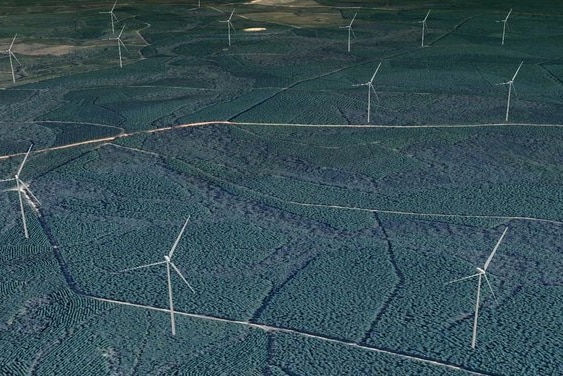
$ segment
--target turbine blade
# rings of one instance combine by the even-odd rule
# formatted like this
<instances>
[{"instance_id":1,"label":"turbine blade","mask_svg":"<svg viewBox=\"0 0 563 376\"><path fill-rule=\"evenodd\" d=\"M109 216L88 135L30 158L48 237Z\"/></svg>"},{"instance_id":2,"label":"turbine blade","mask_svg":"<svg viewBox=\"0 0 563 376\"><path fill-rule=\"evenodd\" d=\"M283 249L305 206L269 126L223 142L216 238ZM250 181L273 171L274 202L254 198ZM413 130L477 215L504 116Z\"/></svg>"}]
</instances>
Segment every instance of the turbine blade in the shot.
<instances>
[{"instance_id":1,"label":"turbine blade","mask_svg":"<svg viewBox=\"0 0 563 376\"><path fill-rule=\"evenodd\" d=\"M16 33L11 43L9 49L8 47L8 51L12 51L11 50L14 44L15 40L17 36L17 33Z\"/></svg>"},{"instance_id":2,"label":"turbine blade","mask_svg":"<svg viewBox=\"0 0 563 376\"><path fill-rule=\"evenodd\" d=\"M349 25L349 27L351 27L357 15L357 12L356 12L351 21Z\"/></svg>"},{"instance_id":3,"label":"turbine blade","mask_svg":"<svg viewBox=\"0 0 563 376\"><path fill-rule=\"evenodd\" d=\"M355 40L356 38L355 34L352 28L350 26L350 31L352 35L354 38Z\"/></svg>"},{"instance_id":4,"label":"turbine blade","mask_svg":"<svg viewBox=\"0 0 563 376\"><path fill-rule=\"evenodd\" d=\"M504 22L506 22L510 16L512 11L512 8L511 8L508 13L505 19L504 18Z\"/></svg>"},{"instance_id":5,"label":"turbine blade","mask_svg":"<svg viewBox=\"0 0 563 376\"><path fill-rule=\"evenodd\" d=\"M483 275L485 278L485 280L491 292L493 297L498 304L498 301L495 295L491 285L486 275L487 274L483 274Z\"/></svg>"},{"instance_id":6,"label":"turbine blade","mask_svg":"<svg viewBox=\"0 0 563 376\"><path fill-rule=\"evenodd\" d=\"M176 249L181 238L190 219L190 215L189 214L181 230L172 247L168 255L169 258L171 259L173 255L173 254Z\"/></svg>"},{"instance_id":7,"label":"turbine blade","mask_svg":"<svg viewBox=\"0 0 563 376\"><path fill-rule=\"evenodd\" d=\"M119 34L117 38L118 40L120 38L124 30L125 26L124 24L123 26L120 33Z\"/></svg>"},{"instance_id":8,"label":"turbine blade","mask_svg":"<svg viewBox=\"0 0 563 376\"><path fill-rule=\"evenodd\" d=\"M230 15L228 20L230 21L232 18L234 14L235 10L236 9L233 9Z\"/></svg>"},{"instance_id":9,"label":"turbine blade","mask_svg":"<svg viewBox=\"0 0 563 376\"><path fill-rule=\"evenodd\" d=\"M112 19L113 19L117 22L119 22L119 21L113 12L111 14L110 12Z\"/></svg>"},{"instance_id":10,"label":"turbine blade","mask_svg":"<svg viewBox=\"0 0 563 376\"><path fill-rule=\"evenodd\" d=\"M122 270L118 271L118 273L126 272L134 270L146 268L166 263L166 261L161 261L159 262L153 263L139 266Z\"/></svg>"},{"instance_id":11,"label":"turbine blade","mask_svg":"<svg viewBox=\"0 0 563 376\"><path fill-rule=\"evenodd\" d=\"M370 84L373 82L373 81L375 77L379 70L382 63L380 62L375 71L370 81L369 80Z\"/></svg>"},{"instance_id":12,"label":"turbine blade","mask_svg":"<svg viewBox=\"0 0 563 376\"><path fill-rule=\"evenodd\" d=\"M431 11L432 10L429 10L426 15L422 22L425 22L427 19Z\"/></svg>"},{"instance_id":13,"label":"turbine blade","mask_svg":"<svg viewBox=\"0 0 563 376\"><path fill-rule=\"evenodd\" d=\"M232 23L230 22L228 22L228 25L232 30L234 33L236 31Z\"/></svg>"},{"instance_id":14,"label":"turbine blade","mask_svg":"<svg viewBox=\"0 0 563 376\"><path fill-rule=\"evenodd\" d=\"M510 85L512 86L512 90L514 93L514 94L518 100L518 96L516 92L514 84Z\"/></svg>"},{"instance_id":15,"label":"turbine blade","mask_svg":"<svg viewBox=\"0 0 563 376\"><path fill-rule=\"evenodd\" d=\"M379 98L377 93L374 88L373 85L369 84L371 85L369 85L375 96L379 103Z\"/></svg>"},{"instance_id":16,"label":"turbine blade","mask_svg":"<svg viewBox=\"0 0 563 376\"><path fill-rule=\"evenodd\" d=\"M33 144L31 144L28 150L25 155L25 156L20 165L18 169L16 174L16 178L19 177L20 173L21 173L26 162L33 146Z\"/></svg>"},{"instance_id":17,"label":"turbine blade","mask_svg":"<svg viewBox=\"0 0 563 376\"><path fill-rule=\"evenodd\" d=\"M512 79L512 81L514 81L517 75L518 74L521 67L523 65L523 61L521 61L521 62Z\"/></svg>"},{"instance_id":18,"label":"turbine blade","mask_svg":"<svg viewBox=\"0 0 563 376\"><path fill-rule=\"evenodd\" d=\"M508 227L506 227L501 236L497 242L494 248L486 261L484 265L483 270L486 271L493 257L502 241L508 229Z\"/></svg>"},{"instance_id":19,"label":"turbine blade","mask_svg":"<svg viewBox=\"0 0 563 376\"><path fill-rule=\"evenodd\" d=\"M461 278L450 281L444 284L449 284L454 283L465 280L475 277L480 275L482 273L477 273L475 274Z\"/></svg>"},{"instance_id":20,"label":"turbine blade","mask_svg":"<svg viewBox=\"0 0 563 376\"><path fill-rule=\"evenodd\" d=\"M14 58L21 67L22 65L21 63L15 54L11 51L9 51L10 56Z\"/></svg>"},{"instance_id":21,"label":"turbine blade","mask_svg":"<svg viewBox=\"0 0 563 376\"><path fill-rule=\"evenodd\" d=\"M503 21L505 26L508 31L511 31L511 29L507 21Z\"/></svg>"},{"instance_id":22,"label":"turbine blade","mask_svg":"<svg viewBox=\"0 0 563 376\"><path fill-rule=\"evenodd\" d=\"M121 39L118 39L118 43L124 48L125 48L126 51L128 51L128 49L124 44Z\"/></svg>"},{"instance_id":23,"label":"turbine blade","mask_svg":"<svg viewBox=\"0 0 563 376\"><path fill-rule=\"evenodd\" d=\"M117 4L117 1L119 0L116 0L114 4L111 9L111 11L112 13L115 8Z\"/></svg>"},{"instance_id":24,"label":"turbine blade","mask_svg":"<svg viewBox=\"0 0 563 376\"><path fill-rule=\"evenodd\" d=\"M34 201L40 205L41 205L41 203L28 187L20 181L20 183L25 191Z\"/></svg>"},{"instance_id":25,"label":"turbine blade","mask_svg":"<svg viewBox=\"0 0 563 376\"><path fill-rule=\"evenodd\" d=\"M183 280L193 293L195 293L195 291L185 278L180 271L175 265L174 263L170 262L170 264L176 272L180 277Z\"/></svg>"}]
</instances>

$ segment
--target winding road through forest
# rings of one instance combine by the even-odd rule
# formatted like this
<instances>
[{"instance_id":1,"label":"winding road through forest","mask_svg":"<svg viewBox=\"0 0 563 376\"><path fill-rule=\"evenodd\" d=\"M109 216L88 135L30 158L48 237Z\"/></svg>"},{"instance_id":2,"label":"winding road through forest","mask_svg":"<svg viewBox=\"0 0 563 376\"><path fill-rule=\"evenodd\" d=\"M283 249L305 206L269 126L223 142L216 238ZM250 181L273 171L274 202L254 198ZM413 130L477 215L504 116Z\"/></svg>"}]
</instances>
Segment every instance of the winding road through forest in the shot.
<instances>
[{"instance_id":1,"label":"winding road through forest","mask_svg":"<svg viewBox=\"0 0 563 376\"><path fill-rule=\"evenodd\" d=\"M428 364L445 368L450 370L459 371L472 375L482 375L489 376L490 374L484 373L448 363L416 356L405 353L380 348L371 346L362 345L352 342L297 330L293 329L261 324L252 323L247 321L236 320L207 315L196 314L178 311L173 311L178 315L198 319L240 325L268 332L274 332L290 334L322 341L334 343L371 352L385 354L402 358L408 360ZM128 306L162 312L169 314L169 309L155 307L138 304L115 300L96 297L90 297L90 298L103 302Z\"/></svg>"},{"instance_id":2,"label":"winding road through forest","mask_svg":"<svg viewBox=\"0 0 563 376\"><path fill-rule=\"evenodd\" d=\"M563 128L563 124L505 123L473 124L439 125L409 125L405 126L397 125L353 125L349 124L339 125L331 125L276 123L241 122L222 120L196 122L131 132L122 132L114 136L105 137L34 150L30 154L37 154L95 144L110 143L121 138L172 131L185 128L216 125L237 126L265 126L328 128L357 128L376 129L399 128L403 129L424 128L476 128L518 126ZM563 221L541 218L522 216L485 215L438 213L431 213L385 210L374 208L368 208L300 202L284 200L274 196L269 196L270 198L290 204L303 206L329 208L343 210L348 210L401 215L452 218L462 218L508 220L520 220L550 223L563 226ZM1 155L0 160L26 155L25 152ZM93 125L118 128L107 124L85 123L78 122L73 124Z\"/></svg>"},{"instance_id":3,"label":"winding road through forest","mask_svg":"<svg viewBox=\"0 0 563 376\"><path fill-rule=\"evenodd\" d=\"M430 124L426 125L387 125L367 124L363 125L359 124L305 124L281 123L241 122L222 120L217 120L215 121L210 121L189 123L132 132L123 132L113 136L87 140L68 144L33 150L31 154L35 154L77 147L91 144L108 143L123 138L146 134L151 134L176 130L185 128L216 125L241 126L268 126L291 127L328 128L355 128L378 129L408 129L441 128L445 129L450 128L477 128L496 127L517 126L563 128L563 124L544 124L522 123L499 123L477 124L462 124L446 125L440 124L434 125ZM0 161L14 157L26 155L25 152L0 155ZM72 124L79 124L110 127L120 129L117 127L105 124L78 122L72 122Z\"/></svg>"}]
</instances>

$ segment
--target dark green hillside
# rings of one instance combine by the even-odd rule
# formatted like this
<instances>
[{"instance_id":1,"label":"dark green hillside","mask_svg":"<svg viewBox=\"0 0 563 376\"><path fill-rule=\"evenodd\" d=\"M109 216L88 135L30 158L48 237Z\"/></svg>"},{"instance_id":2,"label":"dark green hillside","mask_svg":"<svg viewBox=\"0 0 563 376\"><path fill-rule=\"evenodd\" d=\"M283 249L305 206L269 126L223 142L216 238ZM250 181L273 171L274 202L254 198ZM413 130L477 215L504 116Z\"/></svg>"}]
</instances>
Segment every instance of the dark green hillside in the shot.
<instances>
[{"instance_id":1,"label":"dark green hillside","mask_svg":"<svg viewBox=\"0 0 563 376\"><path fill-rule=\"evenodd\" d=\"M556 375L563 364L562 333L563 141L563 7L552 2L420 1L210 1L163 1L119 2L115 9L117 33L123 28L122 66L107 13L113 2L21 0L1 2L0 44L7 48L17 32L13 51L22 65L14 65L14 84L8 57L0 60L0 375L453 375ZM477 347L470 349L477 280L447 282L477 273L506 227L506 234L487 270L488 282L482 284ZM176 336L171 335L168 282L165 264L127 271L122 270L164 261L188 215L190 220L172 258L195 292L172 269L171 288L175 310ZM509 120L505 121L508 86L520 62L524 62L511 92ZM367 121L367 82L382 63L373 83L369 125ZM421 20L430 8L425 47L421 48ZM356 10L359 6L349 53L346 29ZM234 7L232 45L228 46L226 21ZM502 19L511 7L513 11L502 46ZM30 143L33 151L14 181ZM30 238L23 237L22 205Z\"/></svg>"}]
</instances>

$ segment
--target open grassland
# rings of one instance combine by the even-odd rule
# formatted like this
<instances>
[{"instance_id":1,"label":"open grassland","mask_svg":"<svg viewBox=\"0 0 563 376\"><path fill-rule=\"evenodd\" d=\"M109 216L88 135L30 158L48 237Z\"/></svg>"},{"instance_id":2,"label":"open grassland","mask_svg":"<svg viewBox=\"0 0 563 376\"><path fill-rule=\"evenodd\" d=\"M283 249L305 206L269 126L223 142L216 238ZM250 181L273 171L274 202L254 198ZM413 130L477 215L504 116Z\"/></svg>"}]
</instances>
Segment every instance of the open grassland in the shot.
<instances>
[{"instance_id":1,"label":"open grassland","mask_svg":"<svg viewBox=\"0 0 563 376\"><path fill-rule=\"evenodd\" d=\"M42 203L36 211L24 201L30 239L23 238L15 181L0 181L0 371L13 375L137 374L342 375L556 374L563 363L562 301L563 174L563 82L561 6L497 3L493 9L482 2L433 2L426 48L420 48L420 23L429 6L423 2L336 1L236 4L232 47L228 48L225 23L234 3L201 0L203 7L178 1L130 3L117 6L118 30L125 24L123 69L119 68L116 44L103 39L112 36L106 7L87 1L4 2L0 38L7 45L18 32L14 50L21 62L13 85L8 59L0 60L0 179L13 177L31 141L35 148L20 176ZM192 217L173 259L195 290L195 295L174 274L173 293L177 314L177 336L170 335L165 266L120 273L124 269L163 260L187 215ZM476 282L444 283L473 273L485 260L506 225L509 230L488 271L496 301L484 284L477 349L469 349ZM365 127L367 88L352 85L367 82L380 61L383 65L374 82L371 123L382 127ZM510 79L521 61L525 62L516 82L509 123L504 125L507 87L495 85ZM351 53L346 52L346 26L356 11L359 7ZM502 49L500 20L511 6L514 10Z\"/></svg>"}]
</instances>

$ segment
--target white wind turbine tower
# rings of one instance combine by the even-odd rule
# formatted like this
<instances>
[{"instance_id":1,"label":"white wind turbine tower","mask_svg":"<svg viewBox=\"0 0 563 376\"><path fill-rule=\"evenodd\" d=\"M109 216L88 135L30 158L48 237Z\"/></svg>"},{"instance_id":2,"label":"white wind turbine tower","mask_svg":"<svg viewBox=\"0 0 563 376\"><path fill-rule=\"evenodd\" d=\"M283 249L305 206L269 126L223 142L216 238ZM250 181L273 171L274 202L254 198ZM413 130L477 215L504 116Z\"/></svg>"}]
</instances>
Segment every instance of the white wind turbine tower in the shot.
<instances>
[{"instance_id":1,"label":"white wind turbine tower","mask_svg":"<svg viewBox=\"0 0 563 376\"><path fill-rule=\"evenodd\" d=\"M26 220L24 206L24 199L29 202L31 202L31 197L36 203L40 204L39 200L35 197L29 188L27 184L22 181L20 177L21 173L31 151L33 143L29 148L16 173L13 178L1 180L2 181L15 181L16 185L15 189L18 193L22 222L24 233L25 238L28 239L29 237Z\"/></svg>"},{"instance_id":2,"label":"white wind turbine tower","mask_svg":"<svg viewBox=\"0 0 563 376\"><path fill-rule=\"evenodd\" d=\"M447 283L447 284L469 279L474 277L478 277L477 291L475 308L472 339L471 346L473 350L476 346L477 328L478 314L480 302L480 292L482 280L484 278L494 298L496 299L490 283L487 277L486 271L492 259L503 239L509 227L506 227L494 248L482 268L476 267L477 273L472 275L451 281Z\"/></svg>"},{"instance_id":3,"label":"white wind turbine tower","mask_svg":"<svg viewBox=\"0 0 563 376\"><path fill-rule=\"evenodd\" d=\"M508 19L512 11L512 9L511 8L507 15L503 20L495 21L498 22L502 22L503 24L503 28L502 41L501 45L504 45L505 37L505 33Z\"/></svg>"},{"instance_id":4,"label":"white wind turbine tower","mask_svg":"<svg viewBox=\"0 0 563 376\"><path fill-rule=\"evenodd\" d=\"M431 11L432 10L429 10L426 15L424 19L421 21L418 22L422 24L422 30L421 43L421 47L424 47L424 42L425 34L428 28L427 27L426 21Z\"/></svg>"},{"instance_id":5,"label":"white wind turbine tower","mask_svg":"<svg viewBox=\"0 0 563 376\"><path fill-rule=\"evenodd\" d=\"M367 86L368 90L367 109L367 122L369 125L370 121L371 103L371 92L373 91L377 98L377 94L373 86L373 82L375 77L379 70L382 63L380 62L375 71L369 82L362 84L353 85L356 87L361 86Z\"/></svg>"},{"instance_id":6,"label":"white wind turbine tower","mask_svg":"<svg viewBox=\"0 0 563 376\"><path fill-rule=\"evenodd\" d=\"M355 39L356 38L352 28L352 25L357 15L357 11L348 26L341 26L338 28L344 29L348 29L348 50L346 51L350 52L351 35L353 35Z\"/></svg>"},{"instance_id":7,"label":"white wind turbine tower","mask_svg":"<svg viewBox=\"0 0 563 376\"><path fill-rule=\"evenodd\" d=\"M119 54L120 67L122 68L122 58L121 47L122 45L124 49L128 51L128 50L124 44L121 39L121 36L124 30L125 26L124 24L120 32L117 37L113 38L108 38L108 40L113 40L117 41L117 43Z\"/></svg>"},{"instance_id":8,"label":"white wind turbine tower","mask_svg":"<svg viewBox=\"0 0 563 376\"><path fill-rule=\"evenodd\" d=\"M5 50L5 52L9 57L13 82L14 83L16 82L14 68L12 59L15 59L17 63L21 66L21 64L20 62L15 55L12 50L17 34L16 34L13 39L8 49Z\"/></svg>"},{"instance_id":9,"label":"white wind turbine tower","mask_svg":"<svg viewBox=\"0 0 563 376\"><path fill-rule=\"evenodd\" d=\"M509 116L510 103L511 99L511 94L512 90L514 90L516 95L516 92L513 83L520 69L523 64L523 60L519 66L512 78L512 79L506 82L500 83L496 85L508 85L509 90L508 91L508 95L506 113L505 121L508 122Z\"/></svg>"},{"instance_id":10,"label":"white wind turbine tower","mask_svg":"<svg viewBox=\"0 0 563 376\"><path fill-rule=\"evenodd\" d=\"M231 45L231 27L234 33L235 29L231 22L231 20L234 14L235 10L236 9L233 9L228 19L227 20L219 21L220 22L227 23L228 33L228 42L230 47Z\"/></svg>"},{"instance_id":11,"label":"white wind turbine tower","mask_svg":"<svg viewBox=\"0 0 563 376\"><path fill-rule=\"evenodd\" d=\"M164 256L164 261L148 264L123 270L120 272L125 272L134 270L141 269L163 264L166 264L167 275L167 279L169 302L170 311L171 319L171 329L172 335L175 335L176 330L175 327L175 322L173 300L172 292L171 273L171 268L179 275L183 282L185 282L192 292L195 293L195 291L185 278L180 271L172 261L173 254L176 249L188 223L191 216L188 216L178 236L173 244L171 249L168 254L169 255Z\"/></svg>"},{"instance_id":12,"label":"white wind turbine tower","mask_svg":"<svg viewBox=\"0 0 563 376\"><path fill-rule=\"evenodd\" d=\"M117 23L118 22L117 18L114 13L114 10L117 4L117 1L119 0L116 0L110 11L106 12L98 12L101 14L109 14L110 16L112 30L112 34L115 34L114 25L114 19Z\"/></svg>"}]
</instances>

